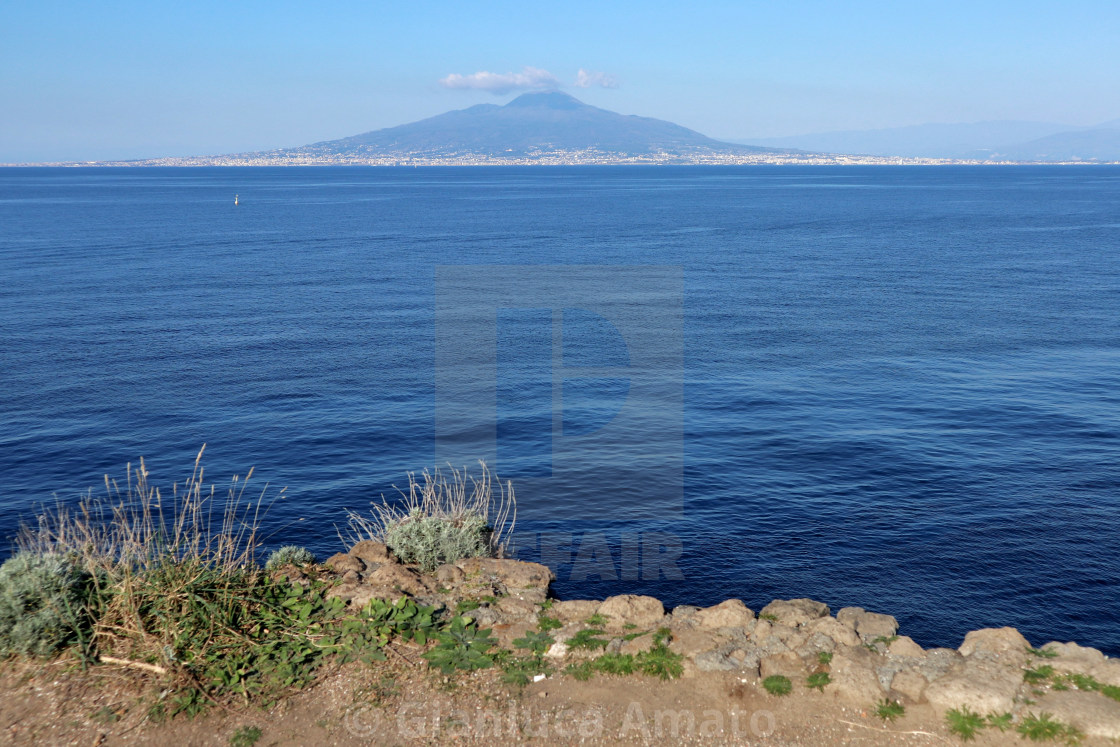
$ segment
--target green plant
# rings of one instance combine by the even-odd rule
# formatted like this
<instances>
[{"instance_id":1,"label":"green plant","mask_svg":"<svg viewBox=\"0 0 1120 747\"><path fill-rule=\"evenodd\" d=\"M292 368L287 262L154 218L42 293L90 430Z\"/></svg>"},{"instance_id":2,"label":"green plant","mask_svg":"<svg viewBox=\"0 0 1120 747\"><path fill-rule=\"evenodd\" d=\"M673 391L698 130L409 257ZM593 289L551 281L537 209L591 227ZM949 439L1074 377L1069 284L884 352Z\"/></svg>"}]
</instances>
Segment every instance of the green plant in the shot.
<instances>
[{"instance_id":1,"label":"green plant","mask_svg":"<svg viewBox=\"0 0 1120 747\"><path fill-rule=\"evenodd\" d=\"M529 631L523 636L512 641L515 647L526 649L537 655L542 655L555 641L551 636L542 631Z\"/></svg>"},{"instance_id":2,"label":"green plant","mask_svg":"<svg viewBox=\"0 0 1120 747\"><path fill-rule=\"evenodd\" d=\"M779 618L775 614L769 613L759 613L759 619L764 620L771 622L777 622Z\"/></svg>"},{"instance_id":3,"label":"green plant","mask_svg":"<svg viewBox=\"0 0 1120 747\"><path fill-rule=\"evenodd\" d=\"M252 747L258 742L262 735L262 731L259 727L253 726L242 726L233 733L229 741L230 747Z\"/></svg>"},{"instance_id":4,"label":"green plant","mask_svg":"<svg viewBox=\"0 0 1120 747\"><path fill-rule=\"evenodd\" d=\"M1023 678L1025 682L1032 684L1037 684L1045 682L1053 676L1054 670L1051 665L1044 665L1039 667L1025 670Z\"/></svg>"},{"instance_id":5,"label":"green plant","mask_svg":"<svg viewBox=\"0 0 1120 747\"><path fill-rule=\"evenodd\" d=\"M1031 712L1024 718L1017 728L1018 733L1027 739L1034 741L1042 741L1063 739L1068 744L1076 744L1082 736L1081 732L1075 728L1054 719L1051 714L1044 712L1037 716Z\"/></svg>"},{"instance_id":6,"label":"green plant","mask_svg":"<svg viewBox=\"0 0 1120 747\"><path fill-rule=\"evenodd\" d=\"M1062 676L1061 680L1072 684L1078 689L1084 691L1100 691L1103 685L1093 677L1079 673L1070 673Z\"/></svg>"},{"instance_id":7,"label":"green plant","mask_svg":"<svg viewBox=\"0 0 1120 747\"><path fill-rule=\"evenodd\" d=\"M1117 701L1120 701L1120 686L1110 685L1102 685L1100 691L1105 696Z\"/></svg>"},{"instance_id":8,"label":"green plant","mask_svg":"<svg viewBox=\"0 0 1120 747\"><path fill-rule=\"evenodd\" d=\"M988 725L999 730L1000 732L1004 732L1012 726L1013 717L1011 713L1005 713L1001 714L989 714L986 718Z\"/></svg>"},{"instance_id":9,"label":"green plant","mask_svg":"<svg viewBox=\"0 0 1120 747\"><path fill-rule=\"evenodd\" d=\"M975 738L976 733L985 726L984 717L971 711L966 705L959 709L951 709L946 712L946 719L949 730L965 741L969 741Z\"/></svg>"},{"instance_id":10,"label":"green plant","mask_svg":"<svg viewBox=\"0 0 1120 747\"><path fill-rule=\"evenodd\" d=\"M1057 652L1047 649L1038 649L1031 647L1026 648L1027 653L1034 656L1042 658L1055 658L1059 655Z\"/></svg>"},{"instance_id":11,"label":"green plant","mask_svg":"<svg viewBox=\"0 0 1120 747\"><path fill-rule=\"evenodd\" d=\"M435 634L438 645L424 654L430 665L439 669L447 675L457 669L470 670L489 668L493 663L493 658L487 654L494 645L490 630L480 629L467 618L458 615L446 626Z\"/></svg>"},{"instance_id":12,"label":"green plant","mask_svg":"<svg viewBox=\"0 0 1120 747\"><path fill-rule=\"evenodd\" d=\"M628 675L633 673L641 666L635 660L634 656L629 654L609 653L596 658L594 661L594 666L597 671L609 674L622 675ZM646 671L643 665L641 670Z\"/></svg>"},{"instance_id":13,"label":"green plant","mask_svg":"<svg viewBox=\"0 0 1120 747\"><path fill-rule=\"evenodd\" d=\"M571 663L565 668L565 672L579 681L585 681L590 679L596 672L593 661L589 660L584 661Z\"/></svg>"},{"instance_id":14,"label":"green plant","mask_svg":"<svg viewBox=\"0 0 1120 747\"><path fill-rule=\"evenodd\" d=\"M671 651L664 642L655 639L655 643L649 650L639 653L636 658L636 664L642 673L652 676L656 676L666 680L680 677L683 673L683 656Z\"/></svg>"},{"instance_id":15,"label":"green plant","mask_svg":"<svg viewBox=\"0 0 1120 747\"><path fill-rule=\"evenodd\" d=\"M877 644L882 643L883 645L888 647L896 641L898 640L899 636L895 635L890 636L878 636L873 639L872 644Z\"/></svg>"},{"instance_id":16,"label":"green plant","mask_svg":"<svg viewBox=\"0 0 1120 747\"><path fill-rule=\"evenodd\" d=\"M788 677L781 675L772 675L765 678L762 682L763 688L770 694L776 696L783 696L792 693L792 684Z\"/></svg>"},{"instance_id":17,"label":"green plant","mask_svg":"<svg viewBox=\"0 0 1120 747\"><path fill-rule=\"evenodd\" d=\"M516 501L511 483L502 484L480 460L481 474L477 480L463 470L450 469L450 479L438 469L422 472L423 482L417 481L415 473L408 473L408 493L397 488L402 500L393 505L383 498L381 505L375 505L372 518L351 511L347 512L351 543L365 539L380 539L405 563L415 564L425 571L432 571L440 565L466 557L506 556L510 550L510 541L516 518Z\"/></svg>"},{"instance_id":18,"label":"green plant","mask_svg":"<svg viewBox=\"0 0 1120 747\"><path fill-rule=\"evenodd\" d=\"M609 641L606 639L595 637L604 633L603 629L597 629L593 628L579 631L566 642L569 648L574 649L586 649L590 650L599 649L605 649Z\"/></svg>"},{"instance_id":19,"label":"green plant","mask_svg":"<svg viewBox=\"0 0 1120 747\"><path fill-rule=\"evenodd\" d=\"M459 601L456 606L456 612L460 614L478 609L482 604L476 600L465 599Z\"/></svg>"},{"instance_id":20,"label":"green plant","mask_svg":"<svg viewBox=\"0 0 1120 747\"><path fill-rule=\"evenodd\" d=\"M563 624L556 618L547 616L542 614L538 618L538 628L543 632L562 628Z\"/></svg>"},{"instance_id":21,"label":"green plant","mask_svg":"<svg viewBox=\"0 0 1120 747\"><path fill-rule=\"evenodd\" d=\"M34 656L48 656L60 650L79 637L88 626L87 602L92 577L67 557L57 553L39 554L23 550L0 565L0 656L12 653Z\"/></svg>"},{"instance_id":22,"label":"green plant","mask_svg":"<svg viewBox=\"0 0 1120 747\"><path fill-rule=\"evenodd\" d=\"M594 613L586 619L585 623L593 627L603 627L607 622L607 618L603 615L599 613Z\"/></svg>"},{"instance_id":23,"label":"green plant","mask_svg":"<svg viewBox=\"0 0 1120 747\"><path fill-rule=\"evenodd\" d=\"M884 699L877 704L876 713L883 720L892 721L905 714L905 708L903 704L897 701L893 701L888 699Z\"/></svg>"},{"instance_id":24,"label":"green plant","mask_svg":"<svg viewBox=\"0 0 1120 747\"><path fill-rule=\"evenodd\" d=\"M833 658L833 652L822 651L817 654L818 663L822 666L829 666Z\"/></svg>"},{"instance_id":25,"label":"green plant","mask_svg":"<svg viewBox=\"0 0 1120 747\"><path fill-rule=\"evenodd\" d=\"M816 672L807 676L806 683L810 689L816 689L823 692L824 687L831 683L831 678L829 673L825 672Z\"/></svg>"},{"instance_id":26,"label":"green plant","mask_svg":"<svg viewBox=\"0 0 1120 747\"><path fill-rule=\"evenodd\" d=\"M288 545L280 548L270 554L265 564L265 570L270 573L286 565L292 565L297 567L311 564L315 562L315 557L311 552L300 546Z\"/></svg>"}]
</instances>

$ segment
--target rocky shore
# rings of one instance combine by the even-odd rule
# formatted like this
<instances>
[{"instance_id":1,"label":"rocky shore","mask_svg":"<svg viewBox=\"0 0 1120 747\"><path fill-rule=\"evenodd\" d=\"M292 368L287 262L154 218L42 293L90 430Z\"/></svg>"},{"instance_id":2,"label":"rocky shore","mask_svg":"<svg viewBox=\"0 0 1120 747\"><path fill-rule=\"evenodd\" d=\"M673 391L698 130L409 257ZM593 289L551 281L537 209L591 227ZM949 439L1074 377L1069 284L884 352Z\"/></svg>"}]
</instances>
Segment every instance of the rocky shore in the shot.
<instances>
[{"instance_id":1,"label":"rocky shore","mask_svg":"<svg viewBox=\"0 0 1120 747\"><path fill-rule=\"evenodd\" d=\"M893 616L852 606L835 611L811 598L775 600L756 612L734 598L710 607L680 606L667 611L657 598L635 595L559 600L548 595L553 576L548 566L506 559L470 557L425 573L401 563L380 542L364 541L320 564L280 567L272 576L306 587L325 581L326 594L359 609L375 599L396 602L403 597L451 616L466 615L493 638L493 666L442 673L423 658L433 642L395 641L385 647L385 661L342 664L267 707L216 705L195 718L153 719L151 705L170 692L154 667L120 662L80 668L67 661L36 662L12 660L0 666L0 737L10 744L356 745L449 744L591 744L868 745L1022 744L1044 738L1067 744L1114 745L1120 738L1120 660L1074 643L1051 642L1036 646L1011 627L968 632L959 647L924 649L904 634ZM501 665L527 661L524 682L512 685ZM657 658L672 671L624 667ZM540 641L539 654L524 657L525 641Z\"/></svg>"},{"instance_id":2,"label":"rocky shore","mask_svg":"<svg viewBox=\"0 0 1120 747\"><path fill-rule=\"evenodd\" d=\"M554 642L545 655L560 664L588 657L592 652L567 645L583 631L596 630L607 642L606 653L635 654L650 648L655 636L632 634L668 628L670 649L684 657L684 678L696 678L712 672L728 672L753 685L775 674L800 684L817 671L829 674L822 694L865 707L889 699L906 705L928 704L938 714L967 709L980 715L1010 714L1015 721L1030 713L1045 713L1091 737L1120 740L1120 691L1120 660L1076 643L1049 642L1037 648L1014 628L982 629L968 633L958 648L924 649L901 631L895 617L852 606L832 612L826 604L808 599L774 600L756 613L734 598L711 607L680 606L668 611L656 597L620 595L601 600L547 601L552 572L544 565L513 560L473 558L442 566L433 575L424 575L396 563L383 544L367 541L327 560L325 566L341 576L342 583L331 592L358 606L372 598L392 599L406 593L421 603L454 609L465 602L479 604L469 614L505 645L539 626L541 615L557 619L562 626L551 632Z\"/></svg>"}]
</instances>

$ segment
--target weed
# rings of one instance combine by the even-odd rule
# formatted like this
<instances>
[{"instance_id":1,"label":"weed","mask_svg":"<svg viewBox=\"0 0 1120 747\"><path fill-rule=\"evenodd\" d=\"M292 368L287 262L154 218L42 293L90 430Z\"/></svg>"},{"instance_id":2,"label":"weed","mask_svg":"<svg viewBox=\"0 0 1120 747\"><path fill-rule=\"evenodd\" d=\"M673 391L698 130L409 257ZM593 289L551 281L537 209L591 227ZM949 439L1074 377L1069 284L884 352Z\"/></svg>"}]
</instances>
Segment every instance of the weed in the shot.
<instances>
[{"instance_id":1,"label":"weed","mask_svg":"<svg viewBox=\"0 0 1120 747\"><path fill-rule=\"evenodd\" d=\"M666 627L661 627L654 633L653 642L654 646L661 646L667 644L672 638L672 634L670 628Z\"/></svg>"},{"instance_id":2,"label":"weed","mask_svg":"<svg viewBox=\"0 0 1120 747\"><path fill-rule=\"evenodd\" d=\"M415 473L408 473L408 492L398 489L402 500L393 505L383 498L381 505L375 505L372 518L348 511L349 540L376 539L382 541L404 562L418 565L422 570L431 571L440 565L466 557L505 557L510 549L510 541L516 518L516 501L511 483L502 484L480 460L481 476L476 480L465 470L450 469L450 480L438 469L422 472L423 484L417 480Z\"/></svg>"},{"instance_id":3,"label":"weed","mask_svg":"<svg viewBox=\"0 0 1120 747\"><path fill-rule=\"evenodd\" d=\"M490 637L492 631L479 629L472 620L458 615L442 630L436 633L438 645L423 655L429 662L430 666L438 668L445 674L451 674L455 669L470 670L489 668L493 663L493 658L487 655L495 643Z\"/></svg>"},{"instance_id":4,"label":"weed","mask_svg":"<svg viewBox=\"0 0 1120 747\"><path fill-rule=\"evenodd\" d=\"M556 618L543 615L538 616L538 629L543 632L562 628L563 624Z\"/></svg>"},{"instance_id":5,"label":"weed","mask_svg":"<svg viewBox=\"0 0 1120 747\"><path fill-rule=\"evenodd\" d=\"M289 545L280 548L270 554L264 566L266 572L271 572L287 565L292 565L298 567L314 563L315 557L311 552L300 546Z\"/></svg>"},{"instance_id":6,"label":"weed","mask_svg":"<svg viewBox=\"0 0 1120 747\"><path fill-rule=\"evenodd\" d=\"M120 720L121 716L119 711L108 706L103 706L96 711L90 714L90 719L102 724L109 724L114 723Z\"/></svg>"},{"instance_id":7,"label":"weed","mask_svg":"<svg viewBox=\"0 0 1120 747\"><path fill-rule=\"evenodd\" d=\"M1031 684L1038 684L1043 683L1050 679L1054 673L1054 668L1050 665L1044 665L1039 667L1025 670L1023 677L1024 681Z\"/></svg>"},{"instance_id":8,"label":"weed","mask_svg":"<svg viewBox=\"0 0 1120 747\"><path fill-rule=\"evenodd\" d=\"M823 692L825 686L829 685L832 680L828 672L817 672L808 676L806 682L807 686L811 689L816 689Z\"/></svg>"},{"instance_id":9,"label":"weed","mask_svg":"<svg viewBox=\"0 0 1120 747\"><path fill-rule=\"evenodd\" d=\"M476 600L469 600L465 599L458 602L456 606L456 612L461 614L478 609L482 604Z\"/></svg>"},{"instance_id":10,"label":"weed","mask_svg":"<svg viewBox=\"0 0 1120 747\"><path fill-rule=\"evenodd\" d=\"M1117 701L1120 701L1120 686L1110 685L1102 685L1100 691L1105 696Z\"/></svg>"},{"instance_id":11,"label":"weed","mask_svg":"<svg viewBox=\"0 0 1120 747\"><path fill-rule=\"evenodd\" d=\"M1013 717L1011 713L1004 713L1002 714L989 714L986 718L987 724L992 727L997 729L1001 732L1005 732L1012 724Z\"/></svg>"},{"instance_id":12,"label":"weed","mask_svg":"<svg viewBox=\"0 0 1120 747\"><path fill-rule=\"evenodd\" d=\"M898 640L899 636L895 635L890 636L879 636L873 639L872 644L877 644L882 643L883 645L888 647L896 641Z\"/></svg>"},{"instance_id":13,"label":"weed","mask_svg":"<svg viewBox=\"0 0 1120 747\"><path fill-rule=\"evenodd\" d=\"M588 680L594 675L595 671L594 665L592 661L589 660L570 664L566 667L565 672L574 678L579 681L584 681Z\"/></svg>"},{"instance_id":14,"label":"weed","mask_svg":"<svg viewBox=\"0 0 1120 747\"><path fill-rule=\"evenodd\" d=\"M54 553L40 554L24 551L11 557L0 566L0 656L11 653L35 656L49 656L76 640L90 622L86 613L91 576L62 554Z\"/></svg>"},{"instance_id":15,"label":"weed","mask_svg":"<svg viewBox=\"0 0 1120 747\"><path fill-rule=\"evenodd\" d=\"M818 663L822 666L829 666L833 658L833 652L822 651L817 654Z\"/></svg>"},{"instance_id":16,"label":"weed","mask_svg":"<svg viewBox=\"0 0 1120 747\"><path fill-rule=\"evenodd\" d=\"M792 684L788 677L781 675L772 675L765 678L762 682L763 688L770 694L776 696L783 696L792 693Z\"/></svg>"},{"instance_id":17,"label":"weed","mask_svg":"<svg viewBox=\"0 0 1120 747\"><path fill-rule=\"evenodd\" d=\"M969 741L975 738L976 733L985 726L985 720L983 716L973 712L965 705L960 709L951 709L946 712L946 719L949 730L965 741Z\"/></svg>"},{"instance_id":18,"label":"weed","mask_svg":"<svg viewBox=\"0 0 1120 747\"><path fill-rule=\"evenodd\" d=\"M777 622L778 618L775 614L769 613L759 613L759 619L764 620L771 622Z\"/></svg>"},{"instance_id":19,"label":"weed","mask_svg":"<svg viewBox=\"0 0 1120 747\"><path fill-rule=\"evenodd\" d=\"M1056 658L1059 654L1054 651L1046 649L1038 649L1031 647L1027 647L1026 652L1031 655L1042 658Z\"/></svg>"},{"instance_id":20,"label":"weed","mask_svg":"<svg viewBox=\"0 0 1120 747\"><path fill-rule=\"evenodd\" d=\"M1061 679L1073 685L1079 690L1095 692L1101 690L1102 684L1094 678L1080 673L1071 673L1063 676Z\"/></svg>"},{"instance_id":21,"label":"weed","mask_svg":"<svg viewBox=\"0 0 1120 747\"><path fill-rule=\"evenodd\" d=\"M612 654L605 654L594 660L594 666L597 671L609 674L622 675L629 675L636 671L638 664L635 660L633 655L614 653Z\"/></svg>"},{"instance_id":22,"label":"weed","mask_svg":"<svg viewBox=\"0 0 1120 747\"><path fill-rule=\"evenodd\" d=\"M518 648L527 649L538 656L543 654L555 641L551 636L544 632L540 631L531 631L526 633L523 637L515 639L511 642Z\"/></svg>"},{"instance_id":23,"label":"weed","mask_svg":"<svg viewBox=\"0 0 1120 747\"><path fill-rule=\"evenodd\" d=\"M230 747L253 747L262 736L262 731L259 727L253 726L243 726L234 732L229 741Z\"/></svg>"},{"instance_id":24,"label":"weed","mask_svg":"<svg viewBox=\"0 0 1120 747\"><path fill-rule=\"evenodd\" d=\"M1048 713L1042 713L1037 716L1031 713L1024 717L1017 729L1020 735L1029 740L1036 741L1057 740L1062 739L1068 744L1075 744L1079 742L1082 735L1080 731L1073 727L1053 719L1052 715Z\"/></svg>"},{"instance_id":25,"label":"weed","mask_svg":"<svg viewBox=\"0 0 1120 747\"><path fill-rule=\"evenodd\" d=\"M626 623L622 626L624 630L633 630L637 629L637 625L633 623Z\"/></svg>"},{"instance_id":26,"label":"weed","mask_svg":"<svg viewBox=\"0 0 1120 747\"><path fill-rule=\"evenodd\" d=\"M570 649L586 649L590 650L599 649L605 649L609 640L595 637L604 633L603 629L597 629L593 628L580 631L567 641L567 644Z\"/></svg>"},{"instance_id":27,"label":"weed","mask_svg":"<svg viewBox=\"0 0 1120 747\"><path fill-rule=\"evenodd\" d=\"M683 655L672 652L663 642L657 642L652 648L637 655L636 662L641 672L648 675L659 677L664 680L678 678L683 674Z\"/></svg>"},{"instance_id":28,"label":"weed","mask_svg":"<svg viewBox=\"0 0 1120 747\"><path fill-rule=\"evenodd\" d=\"M892 721L905 714L905 708L903 704L897 701L893 701L888 699L884 699L877 704L876 713L881 719L888 721Z\"/></svg>"},{"instance_id":29,"label":"weed","mask_svg":"<svg viewBox=\"0 0 1120 747\"><path fill-rule=\"evenodd\" d=\"M604 626L607 622L607 619L603 614L595 613L589 616L585 622L589 625L596 628Z\"/></svg>"}]
</instances>

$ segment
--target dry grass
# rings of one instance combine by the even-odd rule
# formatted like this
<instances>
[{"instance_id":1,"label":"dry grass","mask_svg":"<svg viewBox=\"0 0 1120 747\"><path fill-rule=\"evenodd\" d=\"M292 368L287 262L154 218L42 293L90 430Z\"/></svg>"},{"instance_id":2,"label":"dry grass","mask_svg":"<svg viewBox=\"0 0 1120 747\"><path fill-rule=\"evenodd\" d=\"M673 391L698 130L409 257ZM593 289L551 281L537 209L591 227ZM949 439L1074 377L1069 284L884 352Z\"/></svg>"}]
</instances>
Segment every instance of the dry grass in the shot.
<instances>
[{"instance_id":1,"label":"dry grass","mask_svg":"<svg viewBox=\"0 0 1120 747\"><path fill-rule=\"evenodd\" d=\"M481 518L490 529L488 538L490 554L495 557L506 557L511 549L512 534L516 521L516 499L511 481L504 483L490 471L485 462L479 459L480 475L476 478L470 475L465 467L459 471L449 464L450 478L438 468L423 471L419 480L414 472L409 472L407 492L394 485L402 499L392 504L383 497L381 504L373 503L372 517L348 510L347 537L339 537L349 544L365 539L385 540L387 531L417 518L439 519L455 525L474 518Z\"/></svg>"},{"instance_id":2,"label":"dry grass","mask_svg":"<svg viewBox=\"0 0 1120 747\"><path fill-rule=\"evenodd\" d=\"M124 487L105 474L105 495L97 496L90 489L75 508L59 503L40 514L34 526L24 524L16 540L19 549L37 553L59 552L74 557L91 572L102 571L111 573L144 571L171 561L231 571L254 565L260 542L258 528L273 500L283 497L283 490L266 503L267 484L255 500L245 495L253 469L243 479L235 475L226 495L218 494L214 485L206 486L201 461L205 443L197 456L190 476L181 485L174 483L170 497L163 496L159 488L151 485L143 458L135 471L129 463Z\"/></svg>"}]
</instances>

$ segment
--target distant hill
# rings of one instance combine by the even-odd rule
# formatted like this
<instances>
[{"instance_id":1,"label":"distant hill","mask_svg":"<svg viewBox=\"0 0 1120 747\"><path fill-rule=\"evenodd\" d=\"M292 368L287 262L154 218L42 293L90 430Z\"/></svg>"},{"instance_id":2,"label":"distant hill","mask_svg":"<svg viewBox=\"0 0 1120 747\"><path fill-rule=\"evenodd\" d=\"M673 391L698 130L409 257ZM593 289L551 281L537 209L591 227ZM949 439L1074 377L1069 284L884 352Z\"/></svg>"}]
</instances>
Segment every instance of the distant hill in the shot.
<instances>
[{"instance_id":1,"label":"distant hill","mask_svg":"<svg viewBox=\"0 0 1120 747\"><path fill-rule=\"evenodd\" d=\"M1022 161L1120 161L1120 119L1093 128L1059 132L1025 142L993 148L986 156L991 158Z\"/></svg>"},{"instance_id":2,"label":"distant hill","mask_svg":"<svg viewBox=\"0 0 1120 747\"><path fill-rule=\"evenodd\" d=\"M869 130L837 131L775 138L753 139L752 144L773 147L797 148L822 152L926 158L973 158L980 151L999 145L1029 141L1072 129L1067 125L1025 121L990 121L974 123L948 124L933 123L895 128Z\"/></svg>"},{"instance_id":3,"label":"distant hill","mask_svg":"<svg viewBox=\"0 0 1120 747\"><path fill-rule=\"evenodd\" d=\"M1089 128L1050 123L1023 121L996 121L954 124L927 124L896 128L856 131L840 131L774 138L753 139L749 142L760 146L795 148L819 152L924 158L999 160L1044 162L1051 161L1120 161L1120 119Z\"/></svg>"},{"instance_id":4,"label":"distant hill","mask_svg":"<svg viewBox=\"0 0 1120 747\"><path fill-rule=\"evenodd\" d=\"M471 154L505 157L528 156L545 151L585 151L637 155L667 152L682 155L706 153L748 154L788 153L789 149L776 149L721 142L667 121L632 115L623 115L586 104L563 92L526 93L503 106L484 104L449 112L416 122L282 151L285 155L311 157L372 157L399 156L426 157Z\"/></svg>"}]
</instances>

